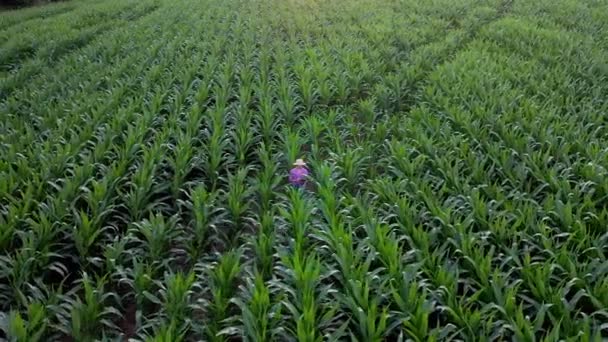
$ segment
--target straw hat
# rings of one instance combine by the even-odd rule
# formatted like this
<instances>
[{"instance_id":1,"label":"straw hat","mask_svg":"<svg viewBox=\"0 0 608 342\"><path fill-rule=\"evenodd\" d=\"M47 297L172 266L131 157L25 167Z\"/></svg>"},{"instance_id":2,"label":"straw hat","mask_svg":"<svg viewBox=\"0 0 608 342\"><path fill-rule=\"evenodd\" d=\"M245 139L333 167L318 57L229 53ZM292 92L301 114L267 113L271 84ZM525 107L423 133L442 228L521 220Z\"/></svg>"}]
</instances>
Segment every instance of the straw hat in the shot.
<instances>
[{"instance_id":1,"label":"straw hat","mask_svg":"<svg viewBox=\"0 0 608 342\"><path fill-rule=\"evenodd\" d=\"M305 166L307 165L304 161L303 159L298 159L292 164L295 166Z\"/></svg>"}]
</instances>

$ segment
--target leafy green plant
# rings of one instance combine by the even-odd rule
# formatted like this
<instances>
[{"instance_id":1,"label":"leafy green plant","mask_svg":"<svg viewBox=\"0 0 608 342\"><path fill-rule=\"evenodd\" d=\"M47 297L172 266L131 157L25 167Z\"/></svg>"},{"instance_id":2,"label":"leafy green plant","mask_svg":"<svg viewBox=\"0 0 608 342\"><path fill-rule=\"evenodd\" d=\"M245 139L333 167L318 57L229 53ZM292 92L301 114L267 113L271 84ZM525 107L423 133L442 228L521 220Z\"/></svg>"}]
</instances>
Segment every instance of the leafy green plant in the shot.
<instances>
[{"instance_id":1,"label":"leafy green plant","mask_svg":"<svg viewBox=\"0 0 608 342\"><path fill-rule=\"evenodd\" d=\"M225 214L225 210L217 205L218 199L218 194L208 192L203 185L197 185L188 195L188 200L180 202L190 212L191 218L187 226L192 235L186 242L186 250L191 260L195 263L201 257L206 247L215 242L214 238L218 233L218 226L222 221L222 219Z\"/></svg>"},{"instance_id":2,"label":"leafy green plant","mask_svg":"<svg viewBox=\"0 0 608 342\"><path fill-rule=\"evenodd\" d=\"M282 330L278 324L281 321L282 307L279 303L272 303L270 290L264 283L262 276L258 274L254 278L254 283L247 284L247 288L242 289L247 292L245 296L247 303L237 298L233 301L241 310L241 316L240 320L241 327L237 328L238 334L248 341L255 341L273 339L279 336ZM230 328L219 333L221 334L232 334L234 329Z\"/></svg>"},{"instance_id":3,"label":"leafy green plant","mask_svg":"<svg viewBox=\"0 0 608 342\"><path fill-rule=\"evenodd\" d=\"M214 265L212 269L206 269L202 273L210 279L211 300L203 301L202 307L208 312L209 322L201 326L202 330L201 333L205 335L209 340L218 341L223 341L227 339L220 333L224 326L224 320L230 317L232 308L231 299L235 296L237 289L237 281L242 269L241 260L240 262L241 254L238 250L232 250L222 255L221 259Z\"/></svg>"},{"instance_id":4,"label":"leafy green plant","mask_svg":"<svg viewBox=\"0 0 608 342\"><path fill-rule=\"evenodd\" d=\"M101 328L112 330L118 329L112 321L113 317L119 317L120 313L112 306L112 301L117 301L116 294L112 292L106 292L105 287L106 281L104 277L96 280L90 280L86 272L83 276L81 284L83 293L82 298L66 297L66 302L70 308L70 317L64 317L60 330L78 340L87 341L93 341L100 333Z\"/></svg>"},{"instance_id":5,"label":"leafy green plant","mask_svg":"<svg viewBox=\"0 0 608 342\"><path fill-rule=\"evenodd\" d=\"M176 217L172 217L167 219L161 214L151 214L149 218L137 223L132 227L130 236L133 242L138 244L143 251L144 255L151 263L158 264L163 264L168 262L167 257L171 249L173 240L176 236Z\"/></svg>"},{"instance_id":6,"label":"leafy green plant","mask_svg":"<svg viewBox=\"0 0 608 342\"><path fill-rule=\"evenodd\" d=\"M10 311L8 317L4 317L5 321L2 323L7 325L3 326L2 329L10 340L19 341L42 341L44 335L49 324L47 317L48 313L42 303L35 302L28 305L27 310L27 314L24 319L19 312Z\"/></svg>"}]
</instances>

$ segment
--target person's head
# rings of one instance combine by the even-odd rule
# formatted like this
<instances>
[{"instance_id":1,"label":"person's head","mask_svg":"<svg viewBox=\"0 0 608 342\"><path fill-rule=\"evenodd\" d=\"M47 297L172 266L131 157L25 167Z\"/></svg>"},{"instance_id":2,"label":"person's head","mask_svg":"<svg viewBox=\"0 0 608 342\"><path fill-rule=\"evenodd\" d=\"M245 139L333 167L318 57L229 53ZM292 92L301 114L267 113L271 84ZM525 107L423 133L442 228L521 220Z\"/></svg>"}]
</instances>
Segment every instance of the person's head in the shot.
<instances>
[{"instance_id":1,"label":"person's head","mask_svg":"<svg viewBox=\"0 0 608 342\"><path fill-rule=\"evenodd\" d=\"M297 159L293 164L295 167L300 168L305 167L306 165L306 164L303 159Z\"/></svg>"}]
</instances>

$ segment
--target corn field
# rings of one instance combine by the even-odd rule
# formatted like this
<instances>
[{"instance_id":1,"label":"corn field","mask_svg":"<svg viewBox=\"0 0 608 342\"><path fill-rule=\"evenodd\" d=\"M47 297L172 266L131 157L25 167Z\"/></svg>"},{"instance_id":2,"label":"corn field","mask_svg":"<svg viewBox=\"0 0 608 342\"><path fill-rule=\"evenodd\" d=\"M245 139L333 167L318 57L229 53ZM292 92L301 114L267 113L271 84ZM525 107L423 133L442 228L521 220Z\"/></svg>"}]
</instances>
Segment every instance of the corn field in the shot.
<instances>
[{"instance_id":1,"label":"corn field","mask_svg":"<svg viewBox=\"0 0 608 342\"><path fill-rule=\"evenodd\" d=\"M363 341L606 341L608 332L608 3L602 0L77 0L0 13L0 337L10 341ZM308 189L296 189L286 181L294 160L304 158L311 172Z\"/></svg>"}]
</instances>

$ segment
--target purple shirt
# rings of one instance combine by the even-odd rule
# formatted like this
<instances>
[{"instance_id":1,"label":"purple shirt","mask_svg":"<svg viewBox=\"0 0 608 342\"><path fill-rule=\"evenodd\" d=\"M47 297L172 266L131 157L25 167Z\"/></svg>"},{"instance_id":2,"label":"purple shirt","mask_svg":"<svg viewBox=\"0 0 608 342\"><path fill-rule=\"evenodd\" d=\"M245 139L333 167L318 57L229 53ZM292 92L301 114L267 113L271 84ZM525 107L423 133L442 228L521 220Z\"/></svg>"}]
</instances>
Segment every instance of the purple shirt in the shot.
<instances>
[{"instance_id":1,"label":"purple shirt","mask_svg":"<svg viewBox=\"0 0 608 342\"><path fill-rule=\"evenodd\" d=\"M308 169L304 167L295 167L289 171L289 181L292 185L300 187L300 186L304 186L306 182L306 178L308 177L309 173Z\"/></svg>"}]
</instances>

